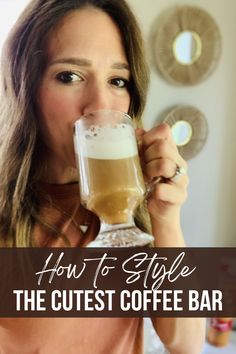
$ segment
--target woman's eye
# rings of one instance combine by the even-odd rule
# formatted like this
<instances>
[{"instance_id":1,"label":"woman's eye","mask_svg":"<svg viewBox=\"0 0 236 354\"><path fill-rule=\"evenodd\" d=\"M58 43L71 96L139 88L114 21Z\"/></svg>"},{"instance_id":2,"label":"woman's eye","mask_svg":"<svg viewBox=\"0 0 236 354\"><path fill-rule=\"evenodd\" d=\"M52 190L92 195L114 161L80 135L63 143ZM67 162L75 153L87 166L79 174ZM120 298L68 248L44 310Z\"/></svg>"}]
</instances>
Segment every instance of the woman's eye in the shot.
<instances>
[{"instance_id":1,"label":"woman's eye","mask_svg":"<svg viewBox=\"0 0 236 354\"><path fill-rule=\"evenodd\" d=\"M113 78L115 79L111 79L110 83L115 86L119 88L127 88L128 86L128 82L129 84L128 80L121 78Z\"/></svg>"},{"instance_id":2,"label":"woman's eye","mask_svg":"<svg viewBox=\"0 0 236 354\"><path fill-rule=\"evenodd\" d=\"M56 75L57 80L61 81L63 83L68 84L66 83L71 83L77 81L81 81L82 79L79 75L69 71L64 71L66 72L62 72Z\"/></svg>"}]
</instances>

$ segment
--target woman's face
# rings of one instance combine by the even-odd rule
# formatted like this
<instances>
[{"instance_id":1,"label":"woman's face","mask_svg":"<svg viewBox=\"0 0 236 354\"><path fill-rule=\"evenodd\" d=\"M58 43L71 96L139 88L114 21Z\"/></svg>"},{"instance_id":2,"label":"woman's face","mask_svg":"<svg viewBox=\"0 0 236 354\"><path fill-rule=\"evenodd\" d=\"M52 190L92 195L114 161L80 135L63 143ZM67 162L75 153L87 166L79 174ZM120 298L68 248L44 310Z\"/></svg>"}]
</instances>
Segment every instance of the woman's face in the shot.
<instances>
[{"instance_id":1,"label":"woman's face","mask_svg":"<svg viewBox=\"0 0 236 354\"><path fill-rule=\"evenodd\" d=\"M47 46L48 63L40 84L37 95L37 103L42 134L45 143L48 149L48 155L58 163L74 166L74 154L72 133L74 123L80 116L99 109L110 109L128 112L130 101L128 86L130 73L119 30L108 15L100 10L92 8L86 8L74 11L65 16L54 31L50 34Z\"/></svg>"}]
</instances>

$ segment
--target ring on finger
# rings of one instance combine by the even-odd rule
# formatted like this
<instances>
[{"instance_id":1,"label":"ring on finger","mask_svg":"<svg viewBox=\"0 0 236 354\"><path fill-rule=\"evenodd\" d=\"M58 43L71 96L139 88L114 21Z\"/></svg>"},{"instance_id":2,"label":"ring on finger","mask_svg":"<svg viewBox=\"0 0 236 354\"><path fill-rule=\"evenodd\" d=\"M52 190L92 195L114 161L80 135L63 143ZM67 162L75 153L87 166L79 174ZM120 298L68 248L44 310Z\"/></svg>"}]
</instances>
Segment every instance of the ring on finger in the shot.
<instances>
[{"instance_id":1,"label":"ring on finger","mask_svg":"<svg viewBox=\"0 0 236 354\"><path fill-rule=\"evenodd\" d=\"M187 175L187 169L185 167L181 167L176 164L176 168L175 172L173 176L169 178L172 181L176 181L180 177L184 175Z\"/></svg>"}]
</instances>

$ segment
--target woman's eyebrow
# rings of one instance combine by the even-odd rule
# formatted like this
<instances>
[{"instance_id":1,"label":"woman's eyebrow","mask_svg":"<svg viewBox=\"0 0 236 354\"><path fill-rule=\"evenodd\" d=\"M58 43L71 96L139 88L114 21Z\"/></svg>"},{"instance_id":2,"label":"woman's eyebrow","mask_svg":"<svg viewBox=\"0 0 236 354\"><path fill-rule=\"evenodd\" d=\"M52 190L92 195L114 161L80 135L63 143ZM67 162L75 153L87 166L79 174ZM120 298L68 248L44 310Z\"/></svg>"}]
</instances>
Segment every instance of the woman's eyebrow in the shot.
<instances>
[{"instance_id":1,"label":"woman's eyebrow","mask_svg":"<svg viewBox=\"0 0 236 354\"><path fill-rule=\"evenodd\" d=\"M92 66L92 62L90 60L81 58L58 58L60 59L53 60L53 61L49 63L49 67L50 66L57 64L70 64L78 66Z\"/></svg>"},{"instance_id":2,"label":"woman's eyebrow","mask_svg":"<svg viewBox=\"0 0 236 354\"><path fill-rule=\"evenodd\" d=\"M61 58L54 60L51 62L49 62L49 66L55 65L58 64L70 64L78 66L83 66L87 67L92 66L92 61L82 58ZM125 62L116 62L111 65L112 70L113 69L124 70L128 70L129 72L129 65Z\"/></svg>"},{"instance_id":3,"label":"woman's eyebrow","mask_svg":"<svg viewBox=\"0 0 236 354\"><path fill-rule=\"evenodd\" d=\"M111 65L111 68L116 69L125 70L123 69L130 71L129 65L127 63L123 62L118 62L116 63L115 63Z\"/></svg>"}]
</instances>

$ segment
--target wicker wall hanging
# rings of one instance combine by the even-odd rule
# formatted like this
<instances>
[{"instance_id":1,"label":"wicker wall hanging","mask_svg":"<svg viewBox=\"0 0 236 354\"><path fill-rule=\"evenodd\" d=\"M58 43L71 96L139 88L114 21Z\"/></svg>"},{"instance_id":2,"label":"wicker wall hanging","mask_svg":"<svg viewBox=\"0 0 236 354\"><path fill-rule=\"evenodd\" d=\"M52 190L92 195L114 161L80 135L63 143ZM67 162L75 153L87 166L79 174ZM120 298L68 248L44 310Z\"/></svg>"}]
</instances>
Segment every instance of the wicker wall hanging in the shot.
<instances>
[{"instance_id":1,"label":"wicker wall hanging","mask_svg":"<svg viewBox=\"0 0 236 354\"><path fill-rule=\"evenodd\" d=\"M199 153L205 144L208 134L208 125L205 116L196 108L192 106L185 106L181 105L176 107L169 112L163 121L170 125L175 142L181 155L184 159L188 160L192 158Z\"/></svg>"},{"instance_id":2,"label":"wicker wall hanging","mask_svg":"<svg viewBox=\"0 0 236 354\"><path fill-rule=\"evenodd\" d=\"M218 63L221 51L221 36L217 25L212 17L206 12L198 7L186 6L178 6L168 10L159 16L154 24L152 32L152 45L154 53L154 60L157 67L165 79L173 84L180 85L194 85L206 79L214 70Z\"/></svg>"}]
</instances>

